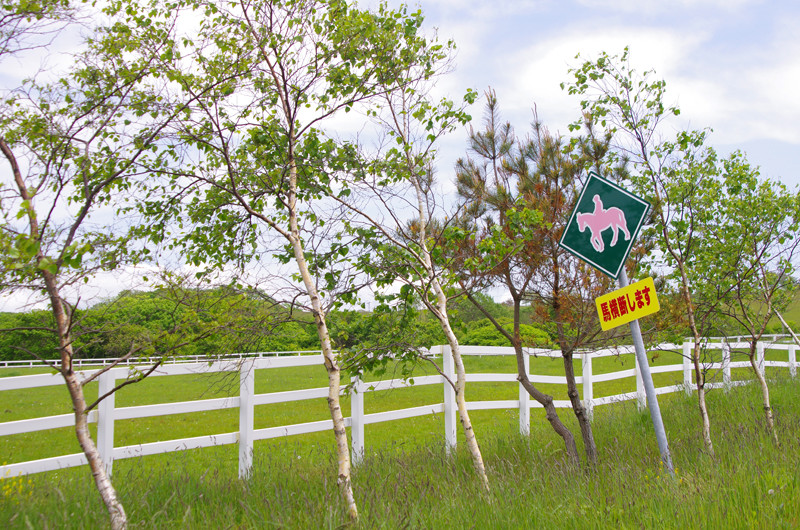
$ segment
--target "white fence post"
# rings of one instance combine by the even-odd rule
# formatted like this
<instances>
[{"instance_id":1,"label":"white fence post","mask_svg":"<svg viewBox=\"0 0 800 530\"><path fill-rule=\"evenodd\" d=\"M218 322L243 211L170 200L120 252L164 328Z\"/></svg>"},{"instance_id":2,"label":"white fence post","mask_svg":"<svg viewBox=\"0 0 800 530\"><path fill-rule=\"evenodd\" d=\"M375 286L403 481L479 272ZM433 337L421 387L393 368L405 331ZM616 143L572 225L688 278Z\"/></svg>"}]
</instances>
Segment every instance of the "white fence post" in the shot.
<instances>
[{"instance_id":1,"label":"white fence post","mask_svg":"<svg viewBox=\"0 0 800 530\"><path fill-rule=\"evenodd\" d=\"M592 366L592 352L585 352L582 358L583 364L582 362L583 391L584 405L589 422L593 420L593 389Z\"/></svg>"},{"instance_id":2,"label":"white fence post","mask_svg":"<svg viewBox=\"0 0 800 530\"><path fill-rule=\"evenodd\" d=\"M455 449L457 442L457 412L455 390L448 381L444 380L444 404L445 426L445 449L448 454ZM455 380L455 372L451 349L450 345L444 345L442 348L442 368L444 373L449 377L451 382Z\"/></svg>"},{"instance_id":3,"label":"white fence post","mask_svg":"<svg viewBox=\"0 0 800 530\"><path fill-rule=\"evenodd\" d=\"M762 341L758 341L756 346L757 360L757 365L758 369L762 376L766 375L765 374L764 359L765 361L765 346Z\"/></svg>"},{"instance_id":4,"label":"white fence post","mask_svg":"<svg viewBox=\"0 0 800 530\"><path fill-rule=\"evenodd\" d=\"M97 430L98 450L107 473L111 477L113 465L114 437L114 422L115 394L113 393L99 403L98 408ZM115 376L110 369L98 377L98 397L102 396L112 390L115 385Z\"/></svg>"},{"instance_id":5,"label":"white fence post","mask_svg":"<svg viewBox=\"0 0 800 530\"><path fill-rule=\"evenodd\" d=\"M239 429L239 479L248 479L252 471L254 439L254 380L255 376L254 359L243 359L240 364Z\"/></svg>"},{"instance_id":6,"label":"white fence post","mask_svg":"<svg viewBox=\"0 0 800 530\"><path fill-rule=\"evenodd\" d=\"M688 341L684 341L682 345L683 349L683 383L686 395L691 396L693 387L692 386L692 370L691 372L692 365L690 357L691 355L691 345Z\"/></svg>"},{"instance_id":7,"label":"white fence post","mask_svg":"<svg viewBox=\"0 0 800 530\"><path fill-rule=\"evenodd\" d=\"M722 340L722 357L723 379L723 385L726 392L731 389L731 347L727 340L724 337Z\"/></svg>"},{"instance_id":8,"label":"white fence post","mask_svg":"<svg viewBox=\"0 0 800 530\"><path fill-rule=\"evenodd\" d=\"M640 411L644 410L647 406L647 402L644 384L639 366L638 356L634 356L635 365L636 383L637 405L637 409Z\"/></svg>"},{"instance_id":9,"label":"white fence post","mask_svg":"<svg viewBox=\"0 0 800 530\"><path fill-rule=\"evenodd\" d=\"M520 434L527 437L530 433L530 405L529 401L530 397L528 392L521 383L518 384L519 398L519 418ZM524 367L526 375L530 376L530 363L528 351L526 350L523 354Z\"/></svg>"},{"instance_id":10,"label":"white fence post","mask_svg":"<svg viewBox=\"0 0 800 530\"><path fill-rule=\"evenodd\" d=\"M791 344L788 349L789 363L789 368L791 377L795 379L797 372L797 368L796 353L797 345Z\"/></svg>"},{"instance_id":11,"label":"white fence post","mask_svg":"<svg viewBox=\"0 0 800 530\"><path fill-rule=\"evenodd\" d=\"M353 465L357 465L362 461L364 453L364 396L363 392L366 387L357 375L352 378L353 385L353 389L350 396L351 402L351 435L352 439L351 444L351 458Z\"/></svg>"}]
</instances>

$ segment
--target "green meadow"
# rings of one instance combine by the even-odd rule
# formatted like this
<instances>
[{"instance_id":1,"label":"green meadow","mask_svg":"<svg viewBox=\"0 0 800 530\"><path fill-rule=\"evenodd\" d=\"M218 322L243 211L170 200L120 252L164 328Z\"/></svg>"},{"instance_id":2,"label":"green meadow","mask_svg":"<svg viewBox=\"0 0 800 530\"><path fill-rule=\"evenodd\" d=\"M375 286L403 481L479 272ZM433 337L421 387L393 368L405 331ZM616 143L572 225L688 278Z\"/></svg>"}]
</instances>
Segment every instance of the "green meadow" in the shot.
<instances>
[{"instance_id":1,"label":"green meadow","mask_svg":"<svg viewBox=\"0 0 800 530\"><path fill-rule=\"evenodd\" d=\"M492 484L492 493L482 494L462 443L454 455L445 455L442 414L366 425L365 460L354 470L353 479L363 528L608 528L684 528L688 526L747 528L792 528L800 525L800 492L797 472L800 462L800 381L789 379L787 369L768 369L781 448L774 447L765 431L759 393L754 385L710 392L709 401L716 458L703 453L696 402L681 392L659 397L677 471L676 478L662 472L648 412L639 412L632 401L595 407L594 428L601 459L596 469L574 468L567 463L560 438L553 434L540 409L531 409L531 436L520 437L517 410L471 411ZM244 483L237 478L238 447L233 445L115 461L113 478L134 528L337 528L348 521L337 494L332 433L319 433L255 442L253 477ZM0 526L14 528L105 528L107 519L86 467L0 480ZM115 425L115 446L237 431L238 409L216 411L119 421ZM118 407L233 396L238 393L238 374L154 377L121 390L115 399ZM71 428L0 437L0 462L10 463L79 452ZM65 389L59 386L0 392L2 422L71 412ZM316 366L256 371L256 393L326 386L325 369ZM255 428L328 419L325 400L313 400L256 407ZM366 414L442 402L442 385L429 385L366 394ZM518 399L515 383L469 383L467 390L468 401ZM513 357L467 357L467 373L514 373ZM593 359L594 374L632 368L633 355ZM595 397L635 391L635 378L594 384ZM531 374L563 375L561 359L531 358ZM651 353L652 365L680 364L681 357L671 352ZM682 383L682 373L655 374L656 386ZM560 416L576 435L580 432L570 409L559 409ZM557 399L567 399L564 385L539 385ZM23 375L43 369L0 369L0 377ZM786 360L786 352L769 352L767 359ZM417 375L434 374L432 368L420 364ZM748 378L747 369L734 370L734 379ZM343 408L349 416L349 398L343 398Z\"/></svg>"}]
</instances>

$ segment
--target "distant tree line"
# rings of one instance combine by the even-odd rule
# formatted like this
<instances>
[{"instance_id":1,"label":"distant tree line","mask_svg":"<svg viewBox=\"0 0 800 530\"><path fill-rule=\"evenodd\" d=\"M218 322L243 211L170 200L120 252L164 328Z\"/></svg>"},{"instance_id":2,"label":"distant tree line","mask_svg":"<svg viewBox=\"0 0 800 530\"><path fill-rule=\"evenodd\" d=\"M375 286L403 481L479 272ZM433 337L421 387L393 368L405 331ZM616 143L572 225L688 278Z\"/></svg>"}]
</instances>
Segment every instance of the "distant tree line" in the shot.
<instances>
[{"instance_id":1,"label":"distant tree line","mask_svg":"<svg viewBox=\"0 0 800 530\"><path fill-rule=\"evenodd\" d=\"M245 293L234 295L239 301L234 307L211 306L213 310L198 317L207 325L213 321L227 321L226 326L207 337L196 340L181 348L180 355L197 355L215 357L238 353L307 351L321 349L311 315L301 312L290 315L286 308L269 301L264 294ZM184 321L191 308L175 304L162 290L148 291L125 291L114 297L85 309L75 310L74 322L79 331L74 346L79 358L116 358L127 355L133 345L147 343L158 337L166 337L177 324ZM34 310L25 312L3 312L0 317L0 360L58 359L60 351L52 330L54 326L52 311L47 310ZM367 310L336 310L329 314L332 341L337 349L352 349L368 343L382 332L380 319ZM506 346L507 341L484 315L478 312L468 300L464 299L454 306L454 328L462 344L471 345ZM417 347L423 348L445 343L440 327L423 312L416 312L404 334ZM523 324L523 335L526 345L532 347L552 347L553 339L547 331L533 324ZM511 318L511 307L493 301L488 295L476 294L490 309L494 316L504 322ZM209 289L208 300L212 299L214 289ZM224 310L229 314L215 314Z\"/></svg>"}]
</instances>

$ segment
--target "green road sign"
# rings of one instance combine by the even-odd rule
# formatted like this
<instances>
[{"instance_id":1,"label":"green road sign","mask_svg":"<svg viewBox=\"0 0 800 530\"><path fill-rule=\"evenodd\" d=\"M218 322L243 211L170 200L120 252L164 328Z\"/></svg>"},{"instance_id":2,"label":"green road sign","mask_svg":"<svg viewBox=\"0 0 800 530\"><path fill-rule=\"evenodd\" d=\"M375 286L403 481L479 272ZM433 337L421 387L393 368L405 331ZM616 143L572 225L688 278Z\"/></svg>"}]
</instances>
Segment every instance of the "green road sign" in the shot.
<instances>
[{"instance_id":1,"label":"green road sign","mask_svg":"<svg viewBox=\"0 0 800 530\"><path fill-rule=\"evenodd\" d=\"M631 250L650 207L649 203L591 171L558 245L615 279L619 276L620 271Z\"/></svg>"}]
</instances>

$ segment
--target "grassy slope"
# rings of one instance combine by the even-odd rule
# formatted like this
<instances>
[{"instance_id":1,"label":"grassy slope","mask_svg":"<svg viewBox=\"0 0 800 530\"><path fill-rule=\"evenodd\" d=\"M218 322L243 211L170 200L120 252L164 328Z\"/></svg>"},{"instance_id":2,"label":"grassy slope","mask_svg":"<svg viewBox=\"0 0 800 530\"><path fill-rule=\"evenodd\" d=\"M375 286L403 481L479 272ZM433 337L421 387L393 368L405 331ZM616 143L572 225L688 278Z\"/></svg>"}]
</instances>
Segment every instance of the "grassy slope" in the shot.
<instances>
[{"instance_id":1,"label":"grassy slope","mask_svg":"<svg viewBox=\"0 0 800 530\"><path fill-rule=\"evenodd\" d=\"M796 296L795 299L789 307L782 314L783 318L788 322L793 322L797 325L800 324L800 296ZM792 329L796 333L800 332L800 329Z\"/></svg>"},{"instance_id":2,"label":"grassy slope","mask_svg":"<svg viewBox=\"0 0 800 530\"><path fill-rule=\"evenodd\" d=\"M517 411L476 411L472 413L495 490L489 498L480 495L466 454L459 451L454 461L443 456L442 417L426 417L367 426L366 460L353 476L365 527L531 527L684 527L688 526L791 527L800 524L800 492L798 482L800 409L797 382L783 381L772 386L783 450L774 449L763 432L757 391L751 386L730 394L711 392L712 426L719 456L715 461L701 453L695 401L679 395L662 397L665 420L679 473L677 482L657 474L658 455L647 414L638 413L630 402L596 409L595 429L602 462L598 470L582 474L565 466L560 442L537 411L533 411L531 438L523 440L517 433ZM115 481L133 522L146 528L271 527L336 527L345 520L336 492L331 435L326 432L294 438L256 442L255 475L247 485L237 481L237 447L231 446L115 462ZM0 526L7 519L13 527L103 527L105 519L85 469L72 469L0 482ZM117 422L116 445L236 430L236 410ZM154 379L124 390L117 398L117 406L218 397L230 394L234 386L230 381L189 376ZM0 461L18 461L77 451L70 428L2 438ZM2 392L3 421L70 411L62 388L56 387L22 393ZM255 387L258 393L325 385L324 371L315 367L258 372ZM387 392L366 398L367 413L441 401L440 385ZM267 406L257 409L256 427L327 418L324 403L304 402L294 405ZM468 399L515 399L517 391L514 384L470 384ZM468 358L469 371L513 371L511 358ZM594 361L596 373L630 367L631 356ZM532 364L534 373L563 373L560 362L537 358ZM595 389L596 396L633 390L632 379ZM567 409L560 414L577 434L574 418ZM672 364L676 358L664 353L655 364ZM680 373L659 376L679 380Z\"/></svg>"}]
</instances>

